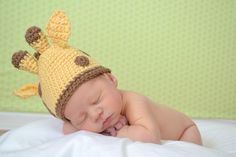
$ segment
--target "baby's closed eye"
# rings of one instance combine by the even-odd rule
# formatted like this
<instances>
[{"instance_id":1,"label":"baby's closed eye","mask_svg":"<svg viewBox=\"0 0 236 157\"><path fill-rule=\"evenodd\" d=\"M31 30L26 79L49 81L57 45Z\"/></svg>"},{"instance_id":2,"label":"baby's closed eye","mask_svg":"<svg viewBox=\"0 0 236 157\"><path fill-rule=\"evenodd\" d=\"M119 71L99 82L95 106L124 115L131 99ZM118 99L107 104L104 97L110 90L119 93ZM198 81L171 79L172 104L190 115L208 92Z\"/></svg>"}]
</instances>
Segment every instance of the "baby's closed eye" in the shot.
<instances>
[{"instance_id":1,"label":"baby's closed eye","mask_svg":"<svg viewBox=\"0 0 236 157\"><path fill-rule=\"evenodd\" d=\"M96 97L95 98L92 102L93 105L98 104L101 100L101 95L100 94Z\"/></svg>"}]
</instances>

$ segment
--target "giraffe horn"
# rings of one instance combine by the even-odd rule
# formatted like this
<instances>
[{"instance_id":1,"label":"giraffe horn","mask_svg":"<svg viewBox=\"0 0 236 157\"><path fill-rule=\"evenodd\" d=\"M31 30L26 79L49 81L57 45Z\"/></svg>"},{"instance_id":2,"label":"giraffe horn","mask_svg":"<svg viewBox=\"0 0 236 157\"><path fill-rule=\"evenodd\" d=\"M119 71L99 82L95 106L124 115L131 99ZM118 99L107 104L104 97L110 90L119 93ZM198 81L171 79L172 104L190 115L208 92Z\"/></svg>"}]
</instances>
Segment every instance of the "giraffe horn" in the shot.
<instances>
[{"instance_id":1,"label":"giraffe horn","mask_svg":"<svg viewBox=\"0 0 236 157\"><path fill-rule=\"evenodd\" d=\"M15 53L12 56L12 64L13 64L15 68L26 71L36 74L38 74L38 70L37 59L26 51L19 51Z\"/></svg>"},{"instance_id":2,"label":"giraffe horn","mask_svg":"<svg viewBox=\"0 0 236 157\"><path fill-rule=\"evenodd\" d=\"M32 47L38 52L40 53L38 54L41 54L46 51L49 47L49 44L47 39L45 35L41 30L41 29L35 26L31 26L33 27L28 28L25 35L25 38L28 44Z\"/></svg>"}]
</instances>

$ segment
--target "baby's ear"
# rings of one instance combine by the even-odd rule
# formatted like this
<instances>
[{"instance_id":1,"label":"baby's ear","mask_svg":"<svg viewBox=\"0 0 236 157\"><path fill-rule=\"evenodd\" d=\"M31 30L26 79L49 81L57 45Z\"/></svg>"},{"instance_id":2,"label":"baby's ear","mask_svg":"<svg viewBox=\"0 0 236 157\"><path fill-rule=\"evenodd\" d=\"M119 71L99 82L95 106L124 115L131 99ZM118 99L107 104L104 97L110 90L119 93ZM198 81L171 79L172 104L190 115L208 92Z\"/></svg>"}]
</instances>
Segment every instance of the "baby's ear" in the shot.
<instances>
[{"instance_id":1,"label":"baby's ear","mask_svg":"<svg viewBox=\"0 0 236 157\"><path fill-rule=\"evenodd\" d=\"M118 81L114 75L110 73L105 73L103 74L105 78L109 79L117 88L118 85Z\"/></svg>"}]
</instances>

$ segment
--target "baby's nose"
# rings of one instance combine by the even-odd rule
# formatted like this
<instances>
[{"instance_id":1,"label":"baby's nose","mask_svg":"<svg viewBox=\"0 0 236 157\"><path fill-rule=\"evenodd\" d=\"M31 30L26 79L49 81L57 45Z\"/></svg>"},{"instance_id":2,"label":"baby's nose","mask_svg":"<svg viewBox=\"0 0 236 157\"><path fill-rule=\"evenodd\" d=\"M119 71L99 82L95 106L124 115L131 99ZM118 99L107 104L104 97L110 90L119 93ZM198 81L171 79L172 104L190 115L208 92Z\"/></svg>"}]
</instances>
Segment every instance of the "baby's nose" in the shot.
<instances>
[{"instance_id":1,"label":"baby's nose","mask_svg":"<svg viewBox=\"0 0 236 157\"><path fill-rule=\"evenodd\" d=\"M103 111L104 110L100 107L94 107L96 108L92 109L90 114L93 121L97 122L98 120L102 119Z\"/></svg>"}]
</instances>

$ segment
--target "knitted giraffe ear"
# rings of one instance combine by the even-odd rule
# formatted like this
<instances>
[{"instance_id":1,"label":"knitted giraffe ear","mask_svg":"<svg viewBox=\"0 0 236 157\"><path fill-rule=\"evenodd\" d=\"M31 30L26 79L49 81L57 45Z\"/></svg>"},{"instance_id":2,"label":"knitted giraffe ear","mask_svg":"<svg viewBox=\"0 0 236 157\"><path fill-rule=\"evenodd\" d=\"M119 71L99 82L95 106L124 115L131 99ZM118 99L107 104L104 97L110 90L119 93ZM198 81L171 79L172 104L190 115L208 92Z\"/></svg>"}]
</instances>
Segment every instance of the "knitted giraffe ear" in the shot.
<instances>
[{"instance_id":1,"label":"knitted giraffe ear","mask_svg":"<svg viewBox=\"0 0 236 157\"><path fill-rule=\"evenodd\" d=\"M50 18L47 25L46 29L48 37L52 40L53 44L55 44L63 48L69 47L68 46L68 41L70 34L70 25L69 21L67 17L63 11L55 11Z\"/></svg>"},{"instance_id":2,"label":"knitted giraffe ear","mask_svg":"<svg viewBox=\"0 0 236 157\"><path fill-rule=\"evenodd\" d=\"M28 44L32 47L40 54L41 54L46 50L49 48L49 44L46 37L42 31L41 30L41 29L35 26L33 26L28 29L27 30L25 36L25 38Z\"/></svg>"},{"instance_id":3,"label":"knitted giraffe ear","mask_svg":"<svg viewBox=\"0 0 236 157\"><path fill-rule=\"evenodd\" d=\"M34 96L38 95L38 83L33 83L35 84L31 83L28 83L30 84L26 84L21 87L18 89L14 91L14 94L24 99L30 97L30 96Z\"/></svg>"},{"instance_id":4,"label":"knitted giraffe ear","mask_svg":"<svg viewBox=\"0 0 236 157\"><path fill-rule=\"evenodd\" d=\"M36 74L38 74L38 70L37 59L26 51L19 51L15 53L12 56L12 64L18 69L30 72Z\"/></svg>"}]
</instances>

